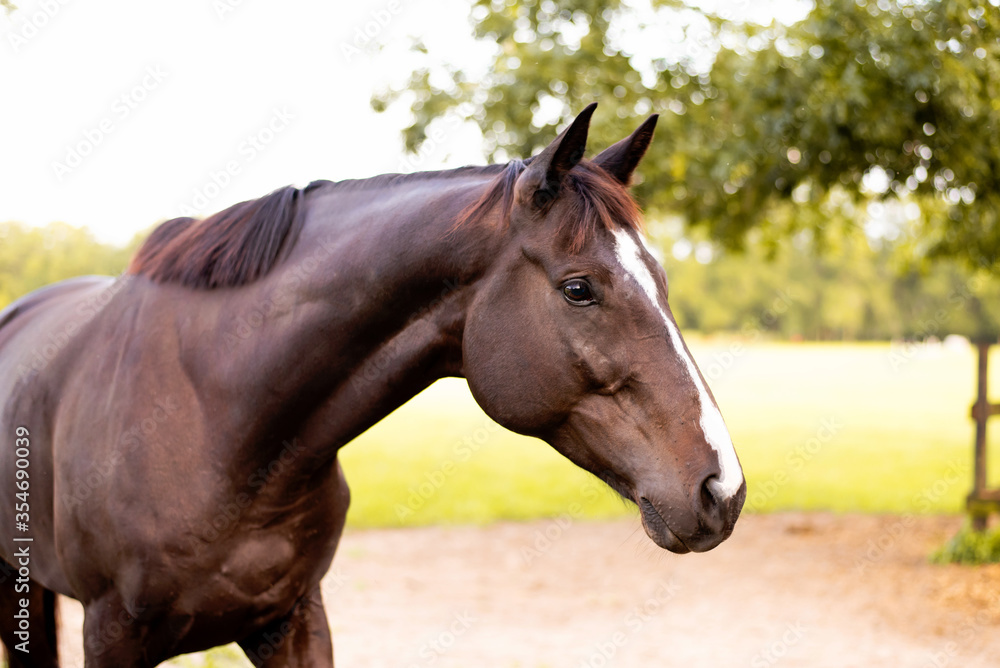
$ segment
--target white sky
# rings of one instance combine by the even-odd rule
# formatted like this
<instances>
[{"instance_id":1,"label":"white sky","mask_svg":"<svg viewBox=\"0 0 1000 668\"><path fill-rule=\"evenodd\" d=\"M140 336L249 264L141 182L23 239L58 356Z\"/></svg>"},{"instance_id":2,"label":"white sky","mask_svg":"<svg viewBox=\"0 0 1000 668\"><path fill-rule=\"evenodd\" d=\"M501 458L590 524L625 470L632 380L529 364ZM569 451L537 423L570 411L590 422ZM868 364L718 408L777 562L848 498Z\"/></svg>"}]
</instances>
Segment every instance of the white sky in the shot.
<instances>
[{"instance_id":1,"label":"white sky","mask_svg":"<svg viewBox=\"0 0 1000 668\"><path fill-rule=\"evenodd\" d=\"M404 166L400 131L408 121L407 104L398 104L385 114L375 114L368 105L372 93L404 81L414 64L409 48L413 35L422 38L435 61L457 62L471 72L486 71L492 48L472 40L468 18L470 0L358 0L351 2L208 0L153 3L119 0L15 0L21 10L8 17L0 13L0 219L40 225L59 220L91 228L100 240L122 243L159 220L180 215L207 214L289 183L303 185L317 178L339 179L484 162L481 135L473 125L442 124L446 134L425 159ZM374 38L358 52L344 53L366 29ZM738 16L761 4L740 0L729 4ZM770 0L770 8L796 4L803 0ZM634 0L639 11L646 0Z\"/></svg>"},{"instance_id":2,"label":"white sky","mask_svg":"<svg viewBox=\"0 0 1000 668\"><path fill-rule=\"evenodd\" d=\"M489 61L489 52L477 47L469 32L467 0L380 0L352 2L265 2L261 0L185 0L163 4L118 0L51 2L47 17L43 2L19 0L20 12L0 19L0 219L40 225L57 220L90 227L102 241L124 242L158 220L182 214L185 206L206 214L289 183L303 185L314 179L363 177L401 169L402 147L399 130L408 123L405 103L384 114L374 114L369 105L370 94L404 78L410 70L409 35L420 35L437 56L483 68ZM428 169L482 162L481 137L474 127L450 127L444 140L418 167ZM369 46L347 57L343 45L354 46L355 28L368 29L383 48ZM74 146L89 152L75 167L61 170ZM212 179L225 184L226 165L239 169L226 186L216 189ZM247 139L259 134L257 149Z\"/></svg>"}]
</instances>

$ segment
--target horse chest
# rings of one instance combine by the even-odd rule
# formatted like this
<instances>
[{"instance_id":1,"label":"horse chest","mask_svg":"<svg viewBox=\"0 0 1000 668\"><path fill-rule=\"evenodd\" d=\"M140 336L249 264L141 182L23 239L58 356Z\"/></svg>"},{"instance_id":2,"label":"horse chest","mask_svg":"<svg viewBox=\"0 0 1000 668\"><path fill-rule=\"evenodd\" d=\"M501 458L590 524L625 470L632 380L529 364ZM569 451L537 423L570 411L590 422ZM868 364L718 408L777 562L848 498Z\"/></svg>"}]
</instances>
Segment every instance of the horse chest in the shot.
<instances>
[{"instance_id":1,"label":"horse chest","mask_svg":"<svg viewBox=\"0 0 1000 668\"><path fill-rule=\"evenodd\" d=\"M265 499L255 499L253 503L240 503L239 499L218 500L208 504L196 503L199 509L177 524L178 531L162 532L148 536L150 542L134 552L135 559L129 561L138 576L127 580L136 587L125 594L165 613L198 618L207 613L216 623L225 618L235 627L252 627L285 613L318 583L329 567L340 533L336 524L330 523L330 506L313 497L289 508L271 506Z\"/></svg>"},{"instance_id":2,"label":"horse chest","mask_svg":"<svg viewBox=\"0 0 1000 668\"><path fill-rule=\"evenodd\" d=\"M325 552L302 544L300 539L279 531L255 531L236 535L213 546L214 559L205 559L204 552L192 567L173 570L185 574L183 582L174 580L167 596L162 598L152 591L146 593L153 595L152 606L170 614L193 617L196 627L203 621L207 624L247 630L256 628L289 612L300 598L311 590L329 567L329 560L324 557Z\"/></svg>"},{"instance_id":3,"label":"horse chest","mask_svg":"<svg viewBox=\"0 0 1000 668\"><path fill-rule=\"evenodd\" d=\"M266 532L232 541L226 557L213 577L220 594L250 601L259 601L263 598L278 601L287 598L295 599L303 593L317 565L313 560L299 558L298 543L276 532Z\"/></svg>"},{"instance_id":4,"label":"horse chest","mask_svg":"<svg viewBox=\"0 0 1000 668\"><path fill-rule=\"evenodd\" d=\"M255 512L222 539L216 550L217 566L211 576L220 589L219 594L226 594L256 602L280 601L286 599L295 600L318 582L330 565L339 535L322 512L321 503L305 509L298 509L285 513Z\"/></svg>"}]
</instances>

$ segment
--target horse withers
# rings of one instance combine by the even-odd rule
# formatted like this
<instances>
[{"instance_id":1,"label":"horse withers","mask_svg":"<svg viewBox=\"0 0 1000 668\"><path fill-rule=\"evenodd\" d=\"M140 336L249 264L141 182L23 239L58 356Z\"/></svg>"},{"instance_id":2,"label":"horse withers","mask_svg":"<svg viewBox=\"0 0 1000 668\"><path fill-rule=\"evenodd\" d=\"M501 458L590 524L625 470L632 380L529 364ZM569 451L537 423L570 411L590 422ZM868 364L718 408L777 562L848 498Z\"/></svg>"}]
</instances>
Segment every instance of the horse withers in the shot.
<instances>
[{"instance_id":1,"label":"horse withers","mask_svg":"<svg viewBox=\"0 0 1000 668\"><path fill-rule=\"evenodd\" d=\"M201 220L182 218L162 223L140 248L124 276L75 278L32 293L0 312L0 482L3 572L10 574L0 588L0 632L14 666L56 666L55 592L77 598L85 609L84 644L87 667L153 666L176 655L237 641L256 666L333 666L332 645L319 583L331 564L349 504L349 494L337 450L439 377L463 376L483 410L504 427L539 438L637 504L645 531L656 544L675 553L710 550L730 536L746 495L742 471L722 417L670 314L665 273L643 245L640 213L626 186L652 138L656 116L590 161L583 158L592 105L536 157L509 164L284 188ZM30 617L30 653L18 651L18 610ZM12 586L26 545L31 553L23 591ZM28 487L27 506L13 503Z\"/></svg>"}]
</instances>

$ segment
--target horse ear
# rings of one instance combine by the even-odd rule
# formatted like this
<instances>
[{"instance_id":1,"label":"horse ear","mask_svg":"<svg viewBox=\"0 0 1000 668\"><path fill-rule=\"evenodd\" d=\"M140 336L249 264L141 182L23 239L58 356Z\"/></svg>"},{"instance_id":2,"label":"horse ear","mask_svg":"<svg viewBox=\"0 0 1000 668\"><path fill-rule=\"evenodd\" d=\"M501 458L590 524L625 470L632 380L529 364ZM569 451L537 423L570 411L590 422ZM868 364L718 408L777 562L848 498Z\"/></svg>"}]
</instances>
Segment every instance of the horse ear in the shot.
<instances>
[{"instance_id":1,"label":"horse ear","mask_svg":"<svg viewBox=\"0 0 1000 668\"><path fill-rule=\"evenodd\" d=\"M591 102L563 132L540 153L532 159L529 166L518 180L518 191L523 201L530 201L536 208L542 208L555 198L565 176L584 156L590 120L597 104Z\"/></svg>"},{"instance_id":2,"label":"horse ear","mask_svg":"<svg viewBox=\"0 0 1000 668\"><path fill-rule=\"evenodd\" d=\"M594 162L612 175L623 184L627 186L635 169L650 145L658 118L658 114L653 114L645 121L628 137L607 148L594 158Z\"/></svg>"}]
</instances>

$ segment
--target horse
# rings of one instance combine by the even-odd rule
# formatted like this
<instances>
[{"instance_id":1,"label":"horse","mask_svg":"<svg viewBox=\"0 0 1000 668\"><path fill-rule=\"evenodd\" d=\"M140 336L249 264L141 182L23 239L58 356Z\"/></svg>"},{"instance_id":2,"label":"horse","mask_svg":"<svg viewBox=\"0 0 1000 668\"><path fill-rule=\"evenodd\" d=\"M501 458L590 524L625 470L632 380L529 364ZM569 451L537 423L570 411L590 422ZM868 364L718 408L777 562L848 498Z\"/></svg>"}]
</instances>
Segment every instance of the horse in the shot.
<instances>
[{"instance_id":1,"label":"horse","mask_svg":"<svg viewBox=\"0 0 1000 668\"><path fill-rule=\"evenodd\" d=\"M11 667L56 666L56 593L77 599L84 605L84 648L87 668L153 666L174 656L236 641L257 667L333 666L332 642L319 584L332 563L351 497L337 454L341 447L442 376L465 377L476 401L493 420L510 430L539 438L636 504L645 531L655 544L674 553L709 551L731 535L747 493L741 466L722 416L670 313L665 272L644 244L642 216L628 185L653 136L656 115L591 160L584 157L593 103L536 156L504 164L285 187L204 218L167 220L151 233L120 277L81 277L50 285L17 300L0 314L0 523L8 533L1 541L0 629Z\"/></svg>"}]
</instances>

